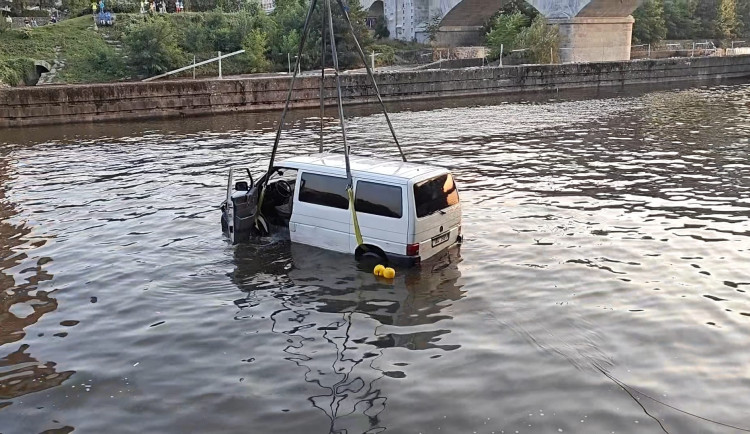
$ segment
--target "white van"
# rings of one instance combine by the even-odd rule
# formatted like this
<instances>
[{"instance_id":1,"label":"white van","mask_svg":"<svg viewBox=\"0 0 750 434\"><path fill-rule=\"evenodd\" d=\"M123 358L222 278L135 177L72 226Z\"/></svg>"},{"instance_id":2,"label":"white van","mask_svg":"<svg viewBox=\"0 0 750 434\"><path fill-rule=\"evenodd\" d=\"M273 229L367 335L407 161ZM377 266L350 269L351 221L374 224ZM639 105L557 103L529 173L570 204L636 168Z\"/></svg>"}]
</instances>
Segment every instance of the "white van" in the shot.
<instances>
[{"instance_id":1,"label":"white van","mask_svg":"<svg viewBox=\"0 0 750 434\"><path fill-rule=\"evenodd\" d=\"M269 179L261 210L262 224L269 232L288 231L291 241L330 250L357 255L373 254L391 262L414 264L431 257L459 241L461 236L461 209L458 191L451 173L446 168L373 158L350 156L356 210L364 246L358 246L346 189L347 185L344 154L323 153L287 159L275 166ZM255 217L259 193L253 182L239 182L232 186L232 176L230 172L227 200L222 206L222 225L233 240L255 228ZM266 183L266 174L259 182Z\"/></svg>"}]
</instances>

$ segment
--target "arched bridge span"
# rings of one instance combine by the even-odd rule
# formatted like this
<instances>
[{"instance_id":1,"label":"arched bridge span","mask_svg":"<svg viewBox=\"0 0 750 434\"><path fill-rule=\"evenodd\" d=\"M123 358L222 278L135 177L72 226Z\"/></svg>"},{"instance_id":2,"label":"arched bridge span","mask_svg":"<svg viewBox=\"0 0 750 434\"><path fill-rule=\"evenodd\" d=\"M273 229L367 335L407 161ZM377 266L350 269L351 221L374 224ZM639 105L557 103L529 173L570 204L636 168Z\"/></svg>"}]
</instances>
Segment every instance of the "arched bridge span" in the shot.
<instances>
[{"instance_id":1,"label":"arched bridge span","mask_svg":"<svg viewBox=\"0 0 750 434\"><path fill-rule=\"evenodd\" d=\"M578 61L582 62L628 60L630 55L633 19L630 15L644 0L526 0L553 24L559 25L562 38L562 45L559 57L564 62ZM483 36L483 27L489 18L506 4L509 0L441 0L443 16L438 37L438 44L452 46L464 46L478 44Z\"/></svg>"},{"instance_id":2,"label":"arched bridge span","mask_svg":"<svg viewBox=\"0 0 750 434\"><path fill-rule=\"evenodd\" d=\"M628 17L644 0L525 0L534 7L545 17L551 19L568 19L576 17ZM499 10L510 0L478 0L444 1L440 2L443 9L443 19L440 26L451 27L462 27L482 26Z\"/></svg>"}]
</instances>

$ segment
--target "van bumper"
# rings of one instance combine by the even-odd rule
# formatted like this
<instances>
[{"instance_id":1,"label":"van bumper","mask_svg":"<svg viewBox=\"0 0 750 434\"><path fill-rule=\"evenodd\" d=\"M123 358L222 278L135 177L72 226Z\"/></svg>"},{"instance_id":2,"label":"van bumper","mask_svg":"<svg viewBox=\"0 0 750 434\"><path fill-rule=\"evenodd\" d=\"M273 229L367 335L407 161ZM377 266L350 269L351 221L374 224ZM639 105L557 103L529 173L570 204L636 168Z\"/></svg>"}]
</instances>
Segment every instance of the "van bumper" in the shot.
<instances>
[{"instance_id":1,"label":"van bumper","mask_svg":"<svg viewBox=\"0 0 750 434\"><path fill-rule=\"evenodd\" d=\"M401 266L411 267L419 265L421 262L421 256L409 256L390 253L386 253L387 258L390 264Z\"/></svg>"}]
</instances>

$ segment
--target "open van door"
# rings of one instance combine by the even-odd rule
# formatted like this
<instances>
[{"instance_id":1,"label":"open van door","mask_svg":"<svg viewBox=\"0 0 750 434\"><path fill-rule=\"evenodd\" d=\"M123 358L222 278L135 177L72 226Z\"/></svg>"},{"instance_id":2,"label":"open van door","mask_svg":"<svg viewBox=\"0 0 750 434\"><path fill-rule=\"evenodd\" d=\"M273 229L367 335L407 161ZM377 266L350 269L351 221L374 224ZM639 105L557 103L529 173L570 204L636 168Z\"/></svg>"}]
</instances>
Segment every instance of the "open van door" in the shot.
<instances>
[{"instance_id":1,"label":"open van door","mask_svg":"<svg viewBox=\"0 0 750 434\"><path fill-rule=\"evenodd\" d=\"M235 244L235 233L234 210L234 204L232 199L233 187L233 168L229 168L229 172L227 190L227 196L223 206L223 219L222 224L232 244Z\"/></svg>"},{"instance_id":2,"label":"open van door","mask_svg":"<svg viewBox=\"0 0 750 434\"><path fill-rule=\"evenodd\" d=\"M254 181L250 171L246 169L249 181L243 181L235 182L235 173L233 168L230 168L228 179L227 192L226 198L222 206L222 228L233 244L243 239L248 238L255 225L255 219L259 195L259 189Z\"/></svg>"}]
</instances>

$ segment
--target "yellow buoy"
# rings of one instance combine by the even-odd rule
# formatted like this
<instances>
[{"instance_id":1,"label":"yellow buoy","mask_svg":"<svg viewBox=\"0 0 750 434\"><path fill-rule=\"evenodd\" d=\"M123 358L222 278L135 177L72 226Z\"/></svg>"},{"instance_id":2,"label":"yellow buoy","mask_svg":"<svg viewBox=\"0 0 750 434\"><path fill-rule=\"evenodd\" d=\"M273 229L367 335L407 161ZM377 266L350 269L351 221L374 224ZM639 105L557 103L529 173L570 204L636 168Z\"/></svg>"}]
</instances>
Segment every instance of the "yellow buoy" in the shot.
<instances>
[{"instance_id":1,"label":"yellow buoy","mask_svg":"<svg viewBox=\"0 0 750 434\"><path fill-rule=\"evenodd\" d=\"M394 278L396 273L394 269L389 267L384 269L382 276L387 279L392 279Z\"/></svg>"},{"instance_id":2,"label":"yellow buoy","mask_svg":"<svg viewBox=\"0 0 750 434\"><path fill-rule=\"evenodd\" d=\"M378 265L374 268L373 273L376 276L383 276L383 274L386 269L383 265Z\"/></svg>"}]
</instances>

